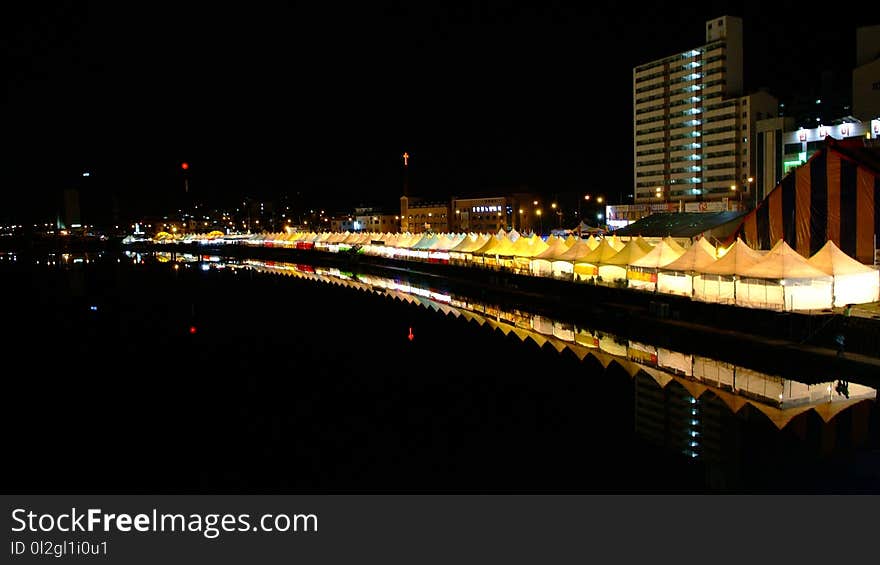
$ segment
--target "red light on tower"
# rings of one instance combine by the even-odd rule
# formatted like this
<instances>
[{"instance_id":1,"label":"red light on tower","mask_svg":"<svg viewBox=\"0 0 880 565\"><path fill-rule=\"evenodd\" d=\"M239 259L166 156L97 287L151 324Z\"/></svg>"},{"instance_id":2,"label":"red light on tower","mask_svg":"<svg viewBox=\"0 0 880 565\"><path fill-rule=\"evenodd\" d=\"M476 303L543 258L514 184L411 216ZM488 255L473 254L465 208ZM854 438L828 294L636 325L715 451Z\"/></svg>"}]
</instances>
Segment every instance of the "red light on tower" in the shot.
<instances>
[{"instance_id":1,"label":"red light on tower","mask_svg":"<svg viewBox=\"0 0 880 565\"><path fill-rule=\"evenodd\" d=\"M186 170L188 170L189 166L188 162L183 162L181 165L181 169Z\"/></svg>"}]
</instances>

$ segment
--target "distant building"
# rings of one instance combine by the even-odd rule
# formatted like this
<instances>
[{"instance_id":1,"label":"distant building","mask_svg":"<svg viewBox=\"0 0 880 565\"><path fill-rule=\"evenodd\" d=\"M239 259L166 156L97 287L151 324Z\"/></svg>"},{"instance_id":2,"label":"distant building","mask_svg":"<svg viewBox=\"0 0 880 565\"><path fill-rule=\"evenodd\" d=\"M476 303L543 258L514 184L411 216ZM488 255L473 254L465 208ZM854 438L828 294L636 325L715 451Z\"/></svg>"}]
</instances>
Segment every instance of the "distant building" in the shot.
<instances>
[{"instance_id":1,"label":"distant building","mask_svg":"<svg viewBox=\"0 0 880 565\"><path fill-rule=\"evenodd\" d=\"M826 138L842 139L860 137L872 138L877 136L871 129L880 129L880 124L863 123L851 116L846 116L812 128L795 127L795 120L791 117L774 118L760 121L756 124L757 134L755 148L757 159L755 174L756 199L753 204L761 201L778 183L787 174L794 168L804 163L815 153L823 147Z\"/></svg>"},{"instance_id":2,"label":"distant building","mask_svg":"<svg viewBox=\"0 0 880 565\"><path fill-rule=\"evenodd\" d=\"M798 95L802 105L786 110L793 115L762 120L757 123L757 137L755 145L757 160L755 172L756 203L764 199L788 173L806 162L816 153L825 147L825 143L828 138L839 140L858 138L870 140L880 138L880 25L858 28L857 33L857 67L853 71L852 86L852 103L836 100L831 105L830 92L841 90L830 87L824 74L821 81L821 91L814 96ZM829 108L834 108L838 113L829 115ZM851 114L842 112L844 108L853 110Z\"/></svg>"},{"instance_id":3,"label":"distant building","mask_svg":"<svg viewBox=\"0 0 880 565\"><path fill-rule=\"evenodd\" d=\"M773 189L785 173L784 158L784 150L787 134L795 129L795 120L791 117L776 117L757 121L756 126L756 140L754 146L756 165L754 172L754 201L759 202Z\"/></svg>"},{"instance_id":4,"label":"distant building","mask_svg":"<svg viewBox=\"0 0 880 565\"><path fill-rule=\"evenodd\" d=\"M816 128L785 131L782 137L782 147L781 156L783 168L779 177L770 188L771 190L782 177L793 169L804 163L814 154L824 147L828 137L839 140L851 138L860 138L871 139L880 137L880 119L872 122L861 122L850 115L842 118L835 120L830 124L821 124ZM778 159L779 155L774 155L774 159Z\"/></svg>"},{"instance_id":5,"label":"distant building","mask_svg":"<svg viewBox=\"0 0 880 565\"><path fill-rule=\"evenodd\" d=\"M461 232L496 233L502 229L510 229L515 218L512 207L509 203L509 198L502 196L482 198L462 198L453 200L453 216L452 231Z\"/></svg>"},{"instance_id":6,"label":"distant building","mask_svg":"<svg viewBox=\"0 0 880 565\"><path fill-rule=\"evenodd\" d=\"M857 28L857 54L856 67L853 72L852 81L852 91L853 97L852 114L861 121L880 120L880 25ZM873 133L878 136L878 131Z\"/></svg>"},{"instance_id":7,"label":"distant building","mask_svg":"<svg viewBox=\"0 0 880 565\"><path fill-rule=\"evenodd\" d=\"M80 212L80 205L79 190L75 189L65 189L63 193L63 214L58 226L59 229L68 228L79 227L82 223Z\"/></svg>"},{"instance_id":8,"label":"distant building","mask_svg":"<svg viewBox=\"0 0 880 565\"><path fill-rule=\"evenodd\" d=\"M400 229L400 216L397 214L390 214L377 208L360 207L355 209L355 213L339 215L330 218L330 231L335 232L362 232L377 233L398 232Z\"/></svg>"},{"instance_id":9,"label":"distant building","mask_svg":"<svg viewBox=\"0 0 880 565\"><path fill-rule=\"evenodd\" d=\"M512 192L504 194L462 197L454 196L447 202L424 201L415 197L401 196L401 212L399 216L395 215L394 220L399 230L417 233L427 231L440 232L474 232L485 233L516 229L522 232L538 232L543 227L546 232L557 225L552 203L542 196L529 192Z\"/></svg>"},{"instance_id":10,"label":"distant building","mask_svg":"<svg viewBox=\"0 0 880 565\"><path fill-rule=\"evenodd\" d=\"M633 68L633 113L634 192L636 204L702 201L727 201L733 196L749 201L750 188L748 179L753 176L756 164L754 152L749 149L753 144L756 121L777 116L778 100L765 91L743 96L743 62L742 19L730 16L723 16L706 22L706 44Z\"/></svg>"},{"instance_id":11,"label":"distant building","mask_svg":"<svg viewBox=\"0 0 880 565\"><path fill-rule=\"evenodd\" d=\"M450 228L449 216L451 207L449 202L423 201L417 198L403 196L401 200L401 230L413 233L420 233L430 231L438 233L448 232Z\"/></svg>"}]
</instances>

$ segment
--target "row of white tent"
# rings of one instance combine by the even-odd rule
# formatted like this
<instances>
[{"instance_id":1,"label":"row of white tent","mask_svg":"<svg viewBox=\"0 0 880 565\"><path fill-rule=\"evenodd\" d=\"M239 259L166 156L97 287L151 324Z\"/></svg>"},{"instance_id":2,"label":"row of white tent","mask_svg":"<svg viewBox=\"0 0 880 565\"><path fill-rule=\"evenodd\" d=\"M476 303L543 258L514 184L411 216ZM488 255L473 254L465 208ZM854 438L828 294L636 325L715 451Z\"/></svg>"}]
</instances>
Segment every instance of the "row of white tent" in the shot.
<instances>
[{"instance_id":1,"label":"row of white tent","mask_svg":"<svg viewBox=\"0 0 880 565\"><path fill-rule=\"evenodd\" d=\"M295 246L305 243L317 249L340 251L357 245L364 254L402 259L423 260L508 269L532 275L623 284L632 288L685 296L702 301L778 310L812 310L880 301L880 271L851 258L830 241L807 260L781 239L770 251L756 251L738 239L729 247L716 248L703 237L685 249L670 236L652 244L638 236L625 242L616 236L602 237L550 236L546 241L536 235L522 236L515 231L500 230L497 234L458 233L444 234L313 232L262 234L246 242L258 245Z\"/></svg>"}]
</instances>

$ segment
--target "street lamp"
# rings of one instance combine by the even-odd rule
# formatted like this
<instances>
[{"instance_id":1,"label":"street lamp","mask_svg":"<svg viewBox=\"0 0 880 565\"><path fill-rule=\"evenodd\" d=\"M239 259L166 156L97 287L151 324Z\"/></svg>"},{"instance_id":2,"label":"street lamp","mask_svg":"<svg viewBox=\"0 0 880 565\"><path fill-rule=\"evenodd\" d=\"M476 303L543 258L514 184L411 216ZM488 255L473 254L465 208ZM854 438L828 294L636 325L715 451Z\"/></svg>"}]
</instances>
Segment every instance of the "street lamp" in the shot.
<instances>
[{"instance_id":1,"label":"street lamp","mask_svg":"<svg viewBox=\"0 0 880 565\"><path fill-rule=\"evenodd\" d=\"M579 220L582 216L581 211L581 204L582 202L579 198L578 203L578 214ZM583 201L589 201L591 197L591 195L586 193L583 197Z\"/></svg>"},{"instance_id":2,"label":"street lamp","mask_svg":"<svg viewBox=\"0 0 880 565\"><path fill-rule=\"evenodd\" d=\"M740 204L742 201L742 192L744 191L740 190L738 191L738 189L736 185L735 184L730 186L730 188L734 193L739 192L739 196Z\"/></svg>"},{"instance_id":3,"label":"street lamp","mask_svg":"<svg viewBox=\"0 0 880 565\"><path fill-rule=\"evenodd\" d=\"M542 210L537 208L536 213L539 219L540 227L540 234L538 235L543 235L543 229Z\"/></svg>"},{"instance_id":4,"label":"street lamp","mask_svg":"<svg viewBox=\"0 0 880 565\"><path fill-rule=\"evenodd\" d=\"M553 202L552 204L551 202L551 207L555 212L557 216L558 220L558 227L561 228L562 220L562 213L561 209L558 209L557 204L558 203Z\"/></svg>"},{"instance_id":5,"label":"street lamp","mask_svg":"<svg viewBox=\"0 0 880 565\"><path fill-rule=\"evenodd\" d=\"M754 177L751 176L747 178L749 192L750 192L751 195L753 189L752 184L754 181ZM757 207L758 198L757 196L757 192L756 188L754 193L755 203L755 207Z\"/></svg>"}]
</instances>

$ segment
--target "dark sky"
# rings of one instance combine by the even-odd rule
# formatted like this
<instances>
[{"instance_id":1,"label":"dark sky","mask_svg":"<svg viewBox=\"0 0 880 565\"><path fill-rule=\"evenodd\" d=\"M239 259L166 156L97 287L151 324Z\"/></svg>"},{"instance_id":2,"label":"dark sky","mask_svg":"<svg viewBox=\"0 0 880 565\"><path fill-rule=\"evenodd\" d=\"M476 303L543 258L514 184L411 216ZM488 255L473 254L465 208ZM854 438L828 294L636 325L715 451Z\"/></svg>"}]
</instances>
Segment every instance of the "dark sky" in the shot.
<instances>
[{"instance_id":1,"label":"dark sky","mask_svg":"<svg viewBox=\"0 0 880 565\"><path fill-rule=\"evenodd\" d=\"M3 154L4 187L9 198L0 219L28 210L52 210L60 188L93 183L89 191L118 197L122 211L158 211L183 187L178 163L190 162L190 187L211 203L246 194L265 198L298 191L327 208L341 208L361 202L396 201L402 186L400 153L409 151L411 193L440 196L527 187L548 194L570 191L606 192L613 201L632 189L632 137L631 76L633 66L703 44L705 20L726 14L744 17L746 90L764 86L784 100L800 89L816 87L822 68L835 68L847 93L855 55L855 27L880 23L880 8L872 2L847 3L845 10L811 10L806 3L719 2L644 4L612 2L385 2L321 3L145 3L33 2L7 16L7 89L3 125L8 147Z\"/></svg>"}]
</instances>

